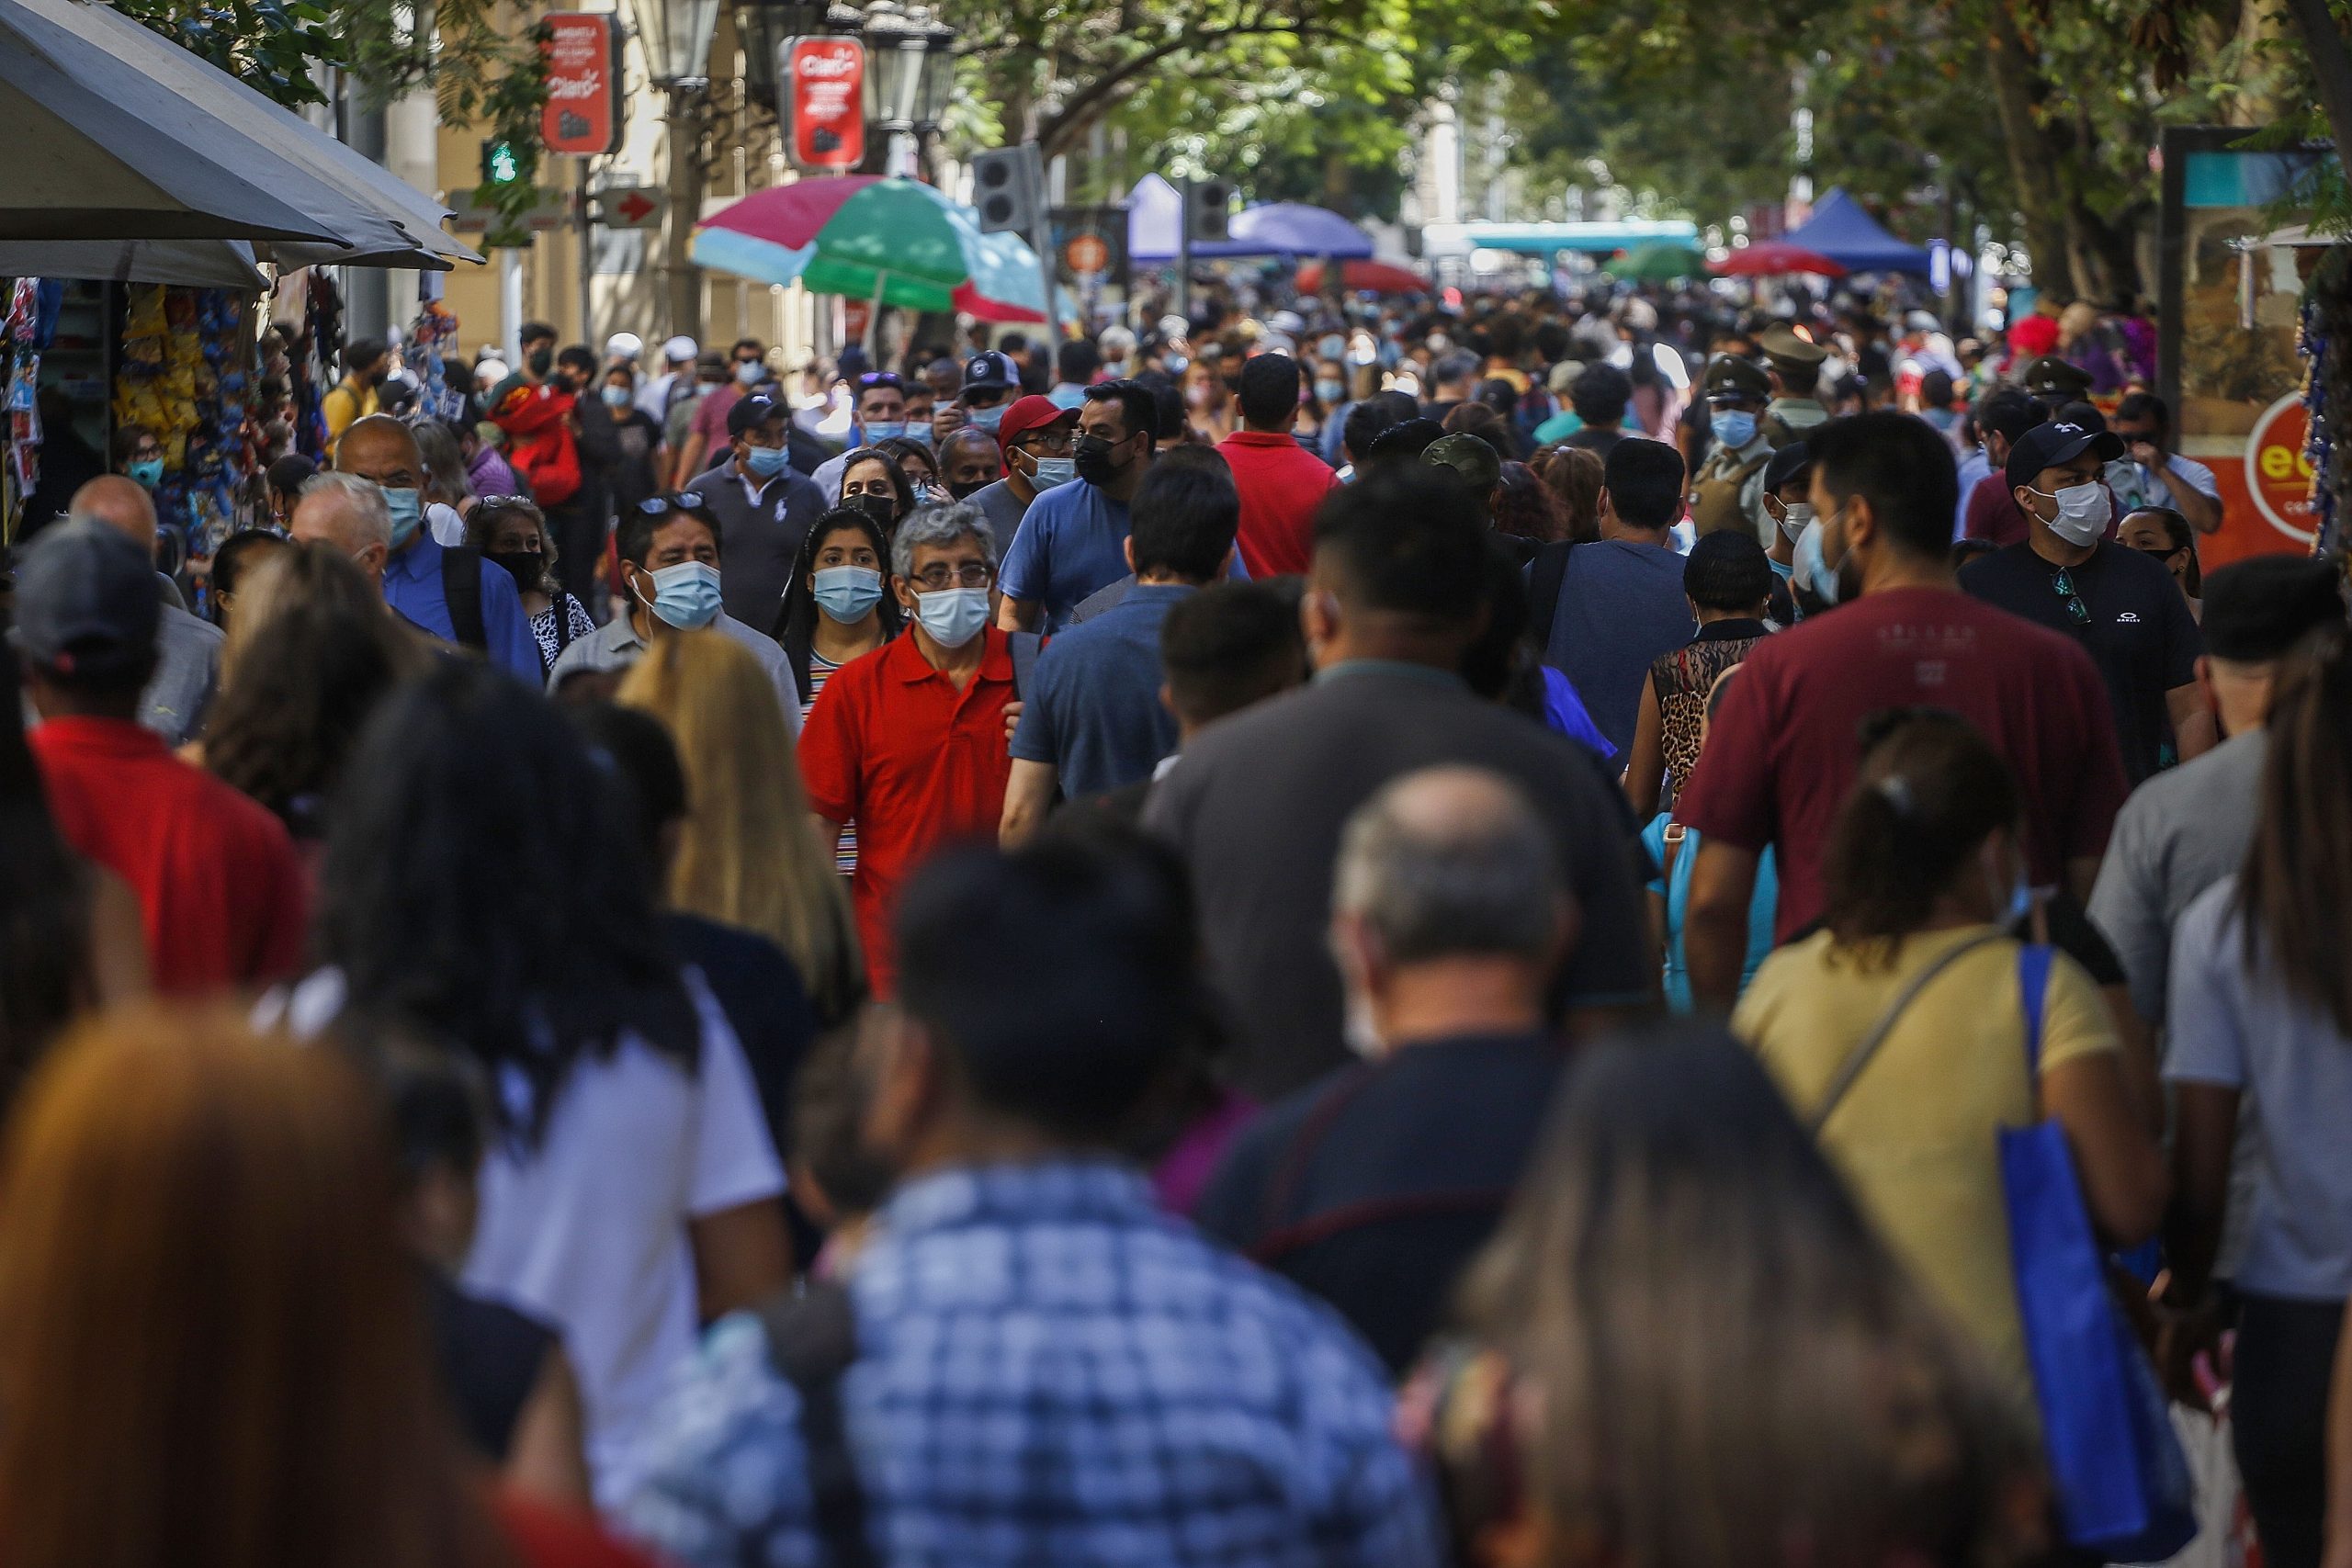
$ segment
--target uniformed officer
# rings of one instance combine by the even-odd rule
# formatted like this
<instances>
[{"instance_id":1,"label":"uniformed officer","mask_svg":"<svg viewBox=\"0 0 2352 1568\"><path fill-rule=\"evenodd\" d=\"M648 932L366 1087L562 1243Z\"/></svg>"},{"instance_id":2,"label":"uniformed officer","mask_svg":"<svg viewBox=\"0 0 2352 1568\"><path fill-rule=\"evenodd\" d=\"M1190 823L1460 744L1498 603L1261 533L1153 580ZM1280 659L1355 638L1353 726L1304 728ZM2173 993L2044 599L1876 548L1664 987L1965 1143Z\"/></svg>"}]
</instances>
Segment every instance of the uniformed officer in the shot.
<instances>
[{"instance_id":1,"label":"uniformed officer","mask_svg":"<svg viewBox=\"0 0 2352 1568\"><path fill-rule=\"evenodd\" d=\"M1762 335L1759 344L1765 355L1773 394L1763 421L1765 434L1775 447L1804 437L1812 428L1827 421L1828 412L1815 397L1826 351L1783 325L1776 325Z\"/></svg>"},{"instance_id":2,"label":"uniformed officer","mask_svg":"<svg viewBox=\"0 0 2352 1568\"><path fill-rule=\"evenodd\" d=\"M1767 373L1752 362L1721 353L1709 361L1702 385L1710 408L1714 446L1694 475L1689 503L1695 532L1701 536L1724 529L1744 527L1762 540L1770 523L1763 506L1763 473L1775 446L1762 428L1761 417L1770 400L1772 387Z\"/></svg>"},{"instance_id":3,"label":"uniformed officer","mask_svg":"<svg viewBox=\"0 0 2352 1568\"><path fill-rule=\"evenodd\" d=\"M2028 362L2018 378L2019 387L2054 416L2065 405L2087 400L2093 381L2089 373L2053 355L2044 355Z\"/></svg>"}]
</instances>

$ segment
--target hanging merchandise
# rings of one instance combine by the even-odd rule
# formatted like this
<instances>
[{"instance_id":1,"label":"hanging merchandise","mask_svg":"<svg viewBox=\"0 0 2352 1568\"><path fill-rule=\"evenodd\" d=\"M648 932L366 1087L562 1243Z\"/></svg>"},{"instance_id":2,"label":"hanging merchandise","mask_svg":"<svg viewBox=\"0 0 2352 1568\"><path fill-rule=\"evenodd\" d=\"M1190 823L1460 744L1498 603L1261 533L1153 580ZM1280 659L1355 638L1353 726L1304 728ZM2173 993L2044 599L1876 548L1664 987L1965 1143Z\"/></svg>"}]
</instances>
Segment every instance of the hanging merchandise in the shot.
<instances>
[{"instance_id":1,"label":"hanging merchandise","mask_svg":"<svg viewBox=\"0 0 2352 1568\"><path fill-rule=\"evenodd\" d=\"M0 502L0 540L13 540L17 531L17 511L38 484L40 430L36 396L40 350L47 344L47 326L53 326L55 310L53 299L44 311L40 279L19 278L11 290L5 323L0 323L0 341L7 345L6 395L0 400L6 412L7 440L5 481L5 502Z\"/></svg>"},{"instance_id":2,"label":"hanging merchandise","mask_svg":"<svg viewBox=\"0 0 2352 1568\"><path fill-rule=\"evenodd\" d=\"M164 449L164 475L153 492L159 525L159 564L169 572L189 558L204 557L244 519L252 463L243 418L253 350L249 315L240 296L228 290L134 285L128 288L120 358L113 401L117 427L137 424L153 434Z\"/></svg>"},{"instance_id":3,"label":"hanging merchandise","mask_svg":"<svg viewBox=\"0 0 2352 1568\"><path fill-rule=\"evenodd\" d=\"M2333 438L2335 423L2346 420L2352 408L2352 246L2335 245L2324 252L2303 291L2298 349L2306 367L2303 400L2307 417L2305 455L2311 467L2314 553L2324 556L2334 550L2339 540L2339 521L2346 504L2352 500L2352 461Z\"/></svg>"},{"instance_id":4,"label":"hanging merchandise","mask_svg":"<svg viewBox=\"0 0 2352 1568\"><path fill-rule=\"evenodd\" d=\"M414 417L435 419L458 426L467 423L469 383L450 384L447 368L458 355L458 320L440 299L426 300L409 330L401 350L404 367L418 381Z\"/></svg>"}]
</instances>

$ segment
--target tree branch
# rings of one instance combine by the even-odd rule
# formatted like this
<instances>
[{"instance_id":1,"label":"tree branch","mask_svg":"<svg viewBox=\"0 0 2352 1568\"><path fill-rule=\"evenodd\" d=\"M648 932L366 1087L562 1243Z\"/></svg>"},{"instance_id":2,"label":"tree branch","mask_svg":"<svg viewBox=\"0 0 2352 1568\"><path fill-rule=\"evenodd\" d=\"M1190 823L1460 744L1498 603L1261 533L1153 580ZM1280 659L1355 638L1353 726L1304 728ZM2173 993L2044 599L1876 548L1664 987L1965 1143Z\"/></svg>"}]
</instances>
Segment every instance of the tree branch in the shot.
<instances>
[{"instance_id":1,"label":"tree branch","mask_svg":"<svg viewBox=\"0 0 2352 1568\"><path fill-rule=\"evenodd\" d=\"M1179 54L1229 42L1245 37L1292 34L1303 39L1311 35L1312 24L1306 17L1283 17L1238 21L1229 27L1202 29L1187 28L1172 39L1152 46L1098 73L1093 80L1066 99L1059 108L1040 119L1036 139L1042 152L1050 157L1059 142L1083 130L1110 107L1136 77Z\"/></svg>"}]
</instances>

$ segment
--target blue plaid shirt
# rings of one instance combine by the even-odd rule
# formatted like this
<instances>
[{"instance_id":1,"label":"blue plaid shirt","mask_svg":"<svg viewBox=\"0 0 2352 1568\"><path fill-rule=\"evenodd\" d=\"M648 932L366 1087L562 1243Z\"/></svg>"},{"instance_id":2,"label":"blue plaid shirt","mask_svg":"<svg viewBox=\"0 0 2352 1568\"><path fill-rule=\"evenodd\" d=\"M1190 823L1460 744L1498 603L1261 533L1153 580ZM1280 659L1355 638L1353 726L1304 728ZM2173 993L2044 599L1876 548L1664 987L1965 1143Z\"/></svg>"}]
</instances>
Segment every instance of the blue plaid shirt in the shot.
<instances>
[{"instance_id":1,"label":"blue plaid shirt","mask_svg":"<svg viewBox=\"0 0 2352 1568\"><path fill-rule=\"evenodd\" d=\"M1440 1561L1432 1511L1421 1481L1390 1433L1392 1396L1374 1361L1329 1310L1158 1211L1143 1177L1114 1163L1069 1160L952 1170L912 1182L892 1200L852 1282L861 1350L843 1381L845 1417L878 1554L890 1565L1232 1565L1419 1568ZM772 1370L762 1325L741 1314L713 1328L655 1430L645 1467L650 1477L626 1510L629 1528L685 1568L802 1568L823 1559L812 1526L795 1391Z\"/></svg>"}]
</instances>

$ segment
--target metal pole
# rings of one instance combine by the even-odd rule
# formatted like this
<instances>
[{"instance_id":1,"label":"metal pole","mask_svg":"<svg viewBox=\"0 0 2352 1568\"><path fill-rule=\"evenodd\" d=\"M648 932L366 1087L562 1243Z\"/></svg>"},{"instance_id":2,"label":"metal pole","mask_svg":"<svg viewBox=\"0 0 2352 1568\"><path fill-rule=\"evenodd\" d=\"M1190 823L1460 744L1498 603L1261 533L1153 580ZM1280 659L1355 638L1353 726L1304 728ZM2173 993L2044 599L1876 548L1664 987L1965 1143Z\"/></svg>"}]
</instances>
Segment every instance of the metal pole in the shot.
<instances>
[{"instance_id":1,"label":"metal pole","mask_svg":"<svg viewBox=\"0 0 2352 1568\"><path fill-rule=\"evenodd\" d=\"M665 265L670 333L698 338L702 335L698 281L690 260L691 234L698 211L694 174L695 141L689 108L690 89L674 84L670 88L668 139L669 211L665 214Z\"/></svg>"},{"instance_id":2,"label":"metal pole","mask_svg":"<svg viewBox=\"0 0 2352 1568\"><path fill-rule=\"evenodd\" d=\"M519 371L522 367L519 335L523 316L523 288L521 254L515 247L508 246L498 249L500 281L500 338L509 370Z\"/></svg>"},{"instance_id":3,"label":"metal pole","mask_svg":"<svg viewBox=\"0 0 2352 1568\"><path fill-rule=\"evenodd\" d=\"M591 220L589 160L583 157L576 161L574 228L577 260L578 307L577 311L579 341L594 348L597 346L594 329L591 299L594 265L592 251L593 232Z\"/></svg>"},{"instance_id":4,"label":"metal pole","mask_svg":"<svg viewBox=\"0 0 2352 1568\"><path fill-rule=\"evenodd\" d=\"M1183 175L1179 188L1181 197L1175 296L1176 314L1186 321L1188 337L1191 302L1191 282L1190 276L1191 244L1190 223L1193 181L1190 175Z\"/></svg>"}]
</instances>

